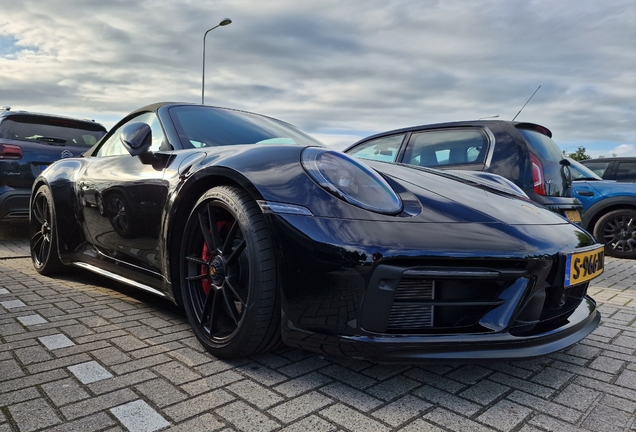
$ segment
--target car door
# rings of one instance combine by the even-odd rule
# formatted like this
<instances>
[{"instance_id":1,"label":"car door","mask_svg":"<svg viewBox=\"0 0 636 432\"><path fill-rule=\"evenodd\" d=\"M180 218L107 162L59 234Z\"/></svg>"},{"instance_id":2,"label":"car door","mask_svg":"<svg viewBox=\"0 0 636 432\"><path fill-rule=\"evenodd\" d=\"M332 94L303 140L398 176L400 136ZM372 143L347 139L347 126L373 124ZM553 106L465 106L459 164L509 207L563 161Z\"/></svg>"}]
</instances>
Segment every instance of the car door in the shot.
<instances>
[{"instance_id":1,"label":"car door","mask_svg":"<svg viewBox=\"0 0 636 432\"><path fill-rule=\"evenodd\" d=\"M77 183L81 200L85 233L99 253L120 262L124 262L157 274L161 273L161 262L159 238L159 228L167 190L162 181L163 169L145 161L138 156L131 156L120 140L121 129L132 122L142 122L151 126L152 140L150 151L155 152L165 148L165 136L155 113L144 113L123 124L108 137L93 154L80 175Z\"/></svg>"}]
</instances>

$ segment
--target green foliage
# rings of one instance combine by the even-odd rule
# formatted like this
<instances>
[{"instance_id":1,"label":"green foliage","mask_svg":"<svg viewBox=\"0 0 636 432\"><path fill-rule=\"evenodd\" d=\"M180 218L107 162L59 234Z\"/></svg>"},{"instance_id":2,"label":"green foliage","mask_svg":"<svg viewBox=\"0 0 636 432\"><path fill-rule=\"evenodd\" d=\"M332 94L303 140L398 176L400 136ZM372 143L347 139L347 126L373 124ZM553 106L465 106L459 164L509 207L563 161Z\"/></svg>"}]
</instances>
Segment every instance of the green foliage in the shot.
<instances>
[{"instance_id":1,"label":"green foliage","mask_svg":"<svg viewBox=\"0 0 636 432\"><path fill-rule=\"evenodd\" d=\"M566 156L577 161L581 161L591 159L590 155L586 153L586 151L585 147L581 146L579 146L575 152L570 153L566 153L565 149L563 152L564 156Z\"/></svg>"}]
</instances>

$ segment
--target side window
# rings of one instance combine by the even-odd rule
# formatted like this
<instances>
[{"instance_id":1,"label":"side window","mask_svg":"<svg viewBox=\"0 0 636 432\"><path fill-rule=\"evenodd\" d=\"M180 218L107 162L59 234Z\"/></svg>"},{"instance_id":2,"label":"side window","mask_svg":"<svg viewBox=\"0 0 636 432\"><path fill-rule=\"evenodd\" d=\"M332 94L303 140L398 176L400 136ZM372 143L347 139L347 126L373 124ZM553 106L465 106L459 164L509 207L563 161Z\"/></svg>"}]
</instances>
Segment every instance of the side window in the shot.
<instances>
[{"instance_id":1,"label":"side window","mask_svg":"<svg viewBox=\"0 0 636 432\"><path fill-rule=\"evenodd\" d=\"M389 162L395 162L397 157L398 152L405 135L402 134L374 139L366 142L348 151L348 154L357 158L366 159Z\"/></svg>"},{"instance_id":2,"label":"side window","mask_svg":"<svg viewBox=\"0 0 636 432\"><path fill-rule=\"evenodd\" d=\"M619 162L616 176L616 180L636 180L636 162Z\"/></svg>"},{"instance_id":3,"label":"side window","mask_svg":"<svg viewBox=\"0 0 636 432\"><path fill-rule=\"evenodd\" d=\"M403 163L428 167L451 165L484 163L488 149L488 138L481 129L473 128L471 129L454 129L425 131L413 134L410 139L403 159Z\"/></svg>"},{"instance_id":4,"label":"side window","mask_svg":"<svg viewBox=\"0 0 636 432\"><path fill-rule=\"evenodd\" d=\"M150 151L155 152L163 149L162 147L165 141L165 136L157 117L154 113L143 113L120 126L119 129L114 132L108 140L101 145L96 155L98 157L102 157L124 155L130 155L119 139L121 129L126 125L135 122L142 122L147 124L151 127L152 137L152 142Z\"/></svg>"},{"instance_id":5,"label":"side window","mask_svg":"<svg viewBox=\"0 0 636 432\"><path fill-rule=\"evenodd\" d=\"M610 162L594 162L592 163L584 163L585 166L601 177L603 177L603 175L607 169L609 165Z\"/></svg>"}]
</instances>

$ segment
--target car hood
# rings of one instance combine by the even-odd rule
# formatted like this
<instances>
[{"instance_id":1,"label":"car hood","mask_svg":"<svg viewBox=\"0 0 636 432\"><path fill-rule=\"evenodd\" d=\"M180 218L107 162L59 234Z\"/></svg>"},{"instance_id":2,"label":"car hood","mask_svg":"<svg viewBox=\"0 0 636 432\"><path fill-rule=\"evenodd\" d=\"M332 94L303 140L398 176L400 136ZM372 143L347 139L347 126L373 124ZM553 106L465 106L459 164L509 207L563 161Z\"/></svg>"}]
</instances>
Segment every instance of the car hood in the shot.
<instances>
[{"instance_id":1,"label":"car hood","mask_svg":"<svg viewBox=\"0 0 636 432\"><path fill-rule=\"evenodd\" d=\"M366 160L363 162L383 175L403 202L404 211L396 215L373 212L351 204L337 197L322 187L318 187L299 162L304 147L271 145L267 146L227 146L210 152L203 150L180 152L175 162L178 169L173 173L185 178L184 188L188 188L192 181L203 176L214 175L226 175L228 169L234 171L238 184L248 184L256 188L261 199L266 202L292 204L306 208L316 217L410 223L500 223L510 225L546 225L569 224L564 218L530 201L517 198L519 194L503 182L487 176L477 176L464 172L459 176L453 173Z\"/></svg>"},{"instance_id":2,"label":"car hood","mask_svg":"<svg viewBox=\"0 0 636 432\"><path fill-rule=\"evenodd\" d=\"M464 208L460 213L465 221L488 222L499 222L511 225L535 225L568 224L569 222L562 217L530 200L515 187L511 187L507 181L498 179L499 176L484 176L465 171L460 173L386 163L371 161L365 161L376 170L391 178L409 185L409 189L417 196L423 207L432 206L438 213L443 208L445 202L451 202Z\"/></svg>"}]
</instances>

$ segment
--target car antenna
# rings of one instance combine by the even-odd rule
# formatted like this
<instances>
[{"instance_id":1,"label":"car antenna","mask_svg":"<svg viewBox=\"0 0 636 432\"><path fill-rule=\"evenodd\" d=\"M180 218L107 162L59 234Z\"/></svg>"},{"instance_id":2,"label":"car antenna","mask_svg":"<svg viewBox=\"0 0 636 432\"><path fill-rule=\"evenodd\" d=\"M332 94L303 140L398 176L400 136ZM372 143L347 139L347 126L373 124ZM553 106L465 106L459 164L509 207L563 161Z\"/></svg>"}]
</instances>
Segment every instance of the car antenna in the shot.
<instances>
[{"instance_id":1,"label":"car antenna","mask_svg":"<svg viewBox=\"0 0 636 432\"><path fill-rule=\"evenodd\" d=\"M541 87L541 85L539 85L537 89L535 91L521 108L517 114L516 114L512 120L513 122L521 112L530 101L533 97L538 91Z\"/></svg>"}]
</instances>

